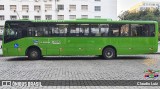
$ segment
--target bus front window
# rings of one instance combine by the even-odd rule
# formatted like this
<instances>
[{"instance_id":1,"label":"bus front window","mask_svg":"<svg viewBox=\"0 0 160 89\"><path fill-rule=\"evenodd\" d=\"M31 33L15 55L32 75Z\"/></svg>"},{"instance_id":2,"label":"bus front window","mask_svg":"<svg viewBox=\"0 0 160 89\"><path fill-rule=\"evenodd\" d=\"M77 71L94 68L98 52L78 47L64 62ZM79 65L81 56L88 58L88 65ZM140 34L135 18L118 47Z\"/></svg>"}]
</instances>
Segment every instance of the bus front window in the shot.
<instances>
[{"instance_id":1,"label":"bus front window","mask_svg":"<svg viewBox=\"0 0 160 89\"><path fill-rule=\"evenodd\" d=\"M4 41L7 42L15 40L17 37L17 33L16 28L11 28L13 29L7 28L6 27L4 37Z\"/></svg>"}]
</instances>

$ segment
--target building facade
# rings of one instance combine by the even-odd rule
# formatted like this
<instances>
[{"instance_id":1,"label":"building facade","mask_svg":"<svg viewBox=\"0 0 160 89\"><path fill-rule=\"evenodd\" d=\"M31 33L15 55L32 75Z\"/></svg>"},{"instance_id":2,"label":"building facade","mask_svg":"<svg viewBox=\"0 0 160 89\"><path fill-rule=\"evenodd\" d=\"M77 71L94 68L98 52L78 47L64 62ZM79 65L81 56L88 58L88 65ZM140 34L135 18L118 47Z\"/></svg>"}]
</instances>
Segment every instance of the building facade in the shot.
<instances>
[{"instance_id":1,"label":"building facade","mask_svg":"<svg viewBox=\"0 0 160 89\"><path fill-rule=\"evenodd\" d=\"M80 18L106 18L117 19L117 0L0 0L0 32L4 31L3 30L4 24L6 20L13 20L22 19L39 20L66 20Z\"/></svg>"},{"instance_id":2,"label":"building facade","mask_svg":"<svg viewBox=\"0 0 160 89\"><path fill-rule=\"evenodd\" d=\"M141 2L135 5L128 10L131 12L137 12L142 10L142 11L146 9L155 10L156 9L160 9L160 2L154 2L145 1Z\"/></svg>"}]
</instances>

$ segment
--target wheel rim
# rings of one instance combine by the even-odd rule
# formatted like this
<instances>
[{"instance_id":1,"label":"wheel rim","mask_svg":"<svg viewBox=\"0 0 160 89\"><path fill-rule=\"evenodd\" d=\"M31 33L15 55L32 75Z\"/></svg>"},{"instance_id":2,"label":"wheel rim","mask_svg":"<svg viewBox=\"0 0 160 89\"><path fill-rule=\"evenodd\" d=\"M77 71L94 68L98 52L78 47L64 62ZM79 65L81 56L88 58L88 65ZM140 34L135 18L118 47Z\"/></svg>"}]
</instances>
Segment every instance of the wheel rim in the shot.
<instances>
[{"instance_id":1,"label":"wheel rim","mask_svg":"<svg viewBox=\"0 0 160 89\"><path fill-rule=\"evenodd\" d=\"M113 52L110 50L108 50L108 52L107 50L105 54L107 58L112 58L113 56Z\"/></svg>"},{"instance_id":2,"label":"wheel rim","mask_svg":"<svg viewBox=\"0 0 160 89\"><path fill-rule=\"evenodd\" d=\"M31 53L31 57L36 58L38 56L38 52L36 51L32 51Z\"/></svg>"}]
</instances>

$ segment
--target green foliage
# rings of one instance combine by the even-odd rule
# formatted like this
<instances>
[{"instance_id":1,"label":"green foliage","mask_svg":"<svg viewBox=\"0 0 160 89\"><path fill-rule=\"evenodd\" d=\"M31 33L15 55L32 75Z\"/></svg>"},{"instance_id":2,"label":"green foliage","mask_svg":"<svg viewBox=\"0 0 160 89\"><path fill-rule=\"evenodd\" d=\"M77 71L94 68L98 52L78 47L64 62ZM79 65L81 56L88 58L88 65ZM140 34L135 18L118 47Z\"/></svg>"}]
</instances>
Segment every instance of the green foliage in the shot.
<instances>
[{"instance_id":1,"label":"green foliage","mask_svg":"<svg viewBox=\"0 0 160 89\"><path fill-rule=\"evenodd\" d=\"M160 22L160 11L157 9L153 10L147 9L142 11L136 12L131 12L127 11L123 12L120 16L117 16L121 19L119 20L151 20Z\"/></svg>"}]
</instances>

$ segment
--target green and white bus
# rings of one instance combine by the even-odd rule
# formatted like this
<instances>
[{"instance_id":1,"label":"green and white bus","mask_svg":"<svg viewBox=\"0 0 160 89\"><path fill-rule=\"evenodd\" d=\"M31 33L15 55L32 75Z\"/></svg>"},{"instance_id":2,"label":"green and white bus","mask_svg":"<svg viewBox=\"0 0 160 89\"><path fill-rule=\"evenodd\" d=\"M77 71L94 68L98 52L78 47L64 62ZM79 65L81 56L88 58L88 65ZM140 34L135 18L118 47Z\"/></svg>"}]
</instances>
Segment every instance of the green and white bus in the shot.
<instances>
[{"instance_id":1,"label":"green and white bus","mask_svg":"<svg viewBox=\"0 0 160 89\"><path fill-rule=\"evenodd\" d=\"M14 20L16 21L10 20L5 22L5 26L2 45L3 51L3 55L6 56L28 56L29 59L39 59L44 56L90 56L88 55L94 56L92 55L102 56L106 59L109 59L117 57L117 55L131 55L144 54L153 53L157 52L158 46L158 23L155 21L113 21L105 19L78 19L74 20Z\"/></svg>"}]
</instances>

